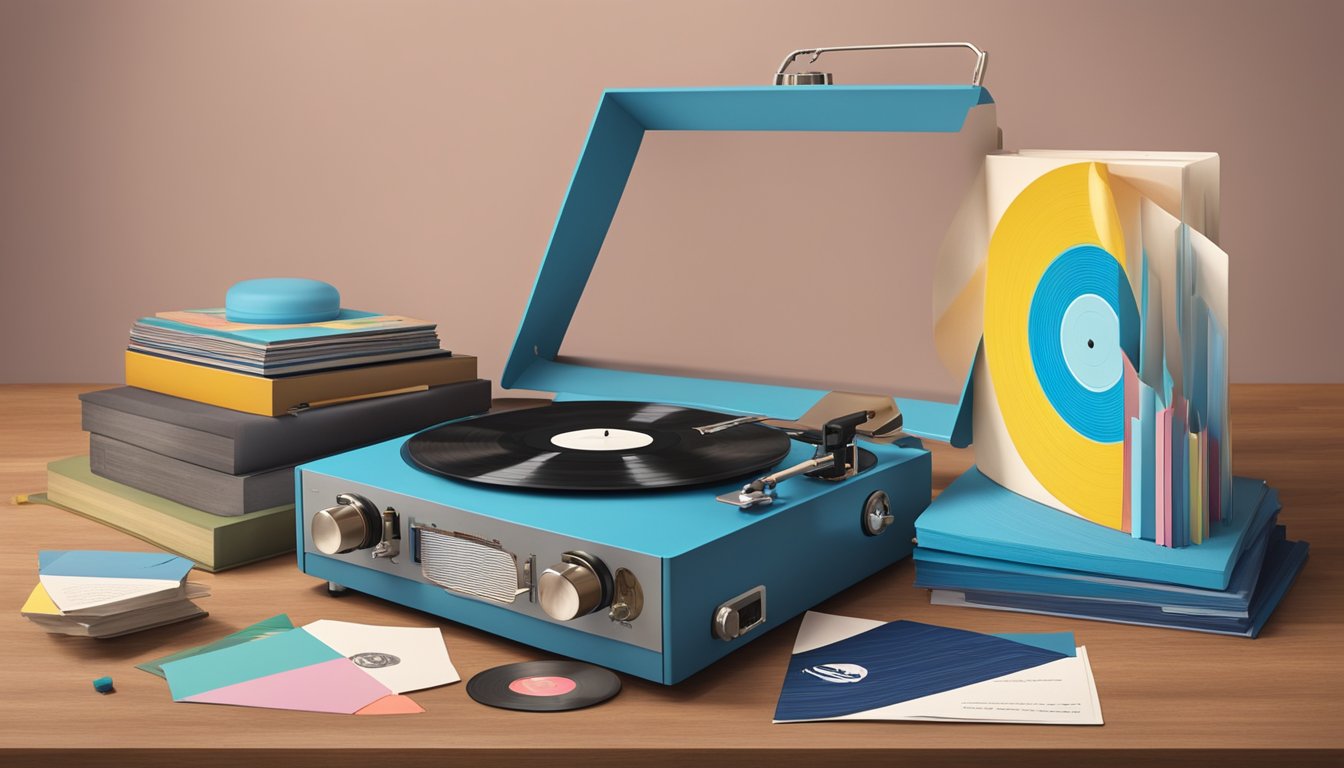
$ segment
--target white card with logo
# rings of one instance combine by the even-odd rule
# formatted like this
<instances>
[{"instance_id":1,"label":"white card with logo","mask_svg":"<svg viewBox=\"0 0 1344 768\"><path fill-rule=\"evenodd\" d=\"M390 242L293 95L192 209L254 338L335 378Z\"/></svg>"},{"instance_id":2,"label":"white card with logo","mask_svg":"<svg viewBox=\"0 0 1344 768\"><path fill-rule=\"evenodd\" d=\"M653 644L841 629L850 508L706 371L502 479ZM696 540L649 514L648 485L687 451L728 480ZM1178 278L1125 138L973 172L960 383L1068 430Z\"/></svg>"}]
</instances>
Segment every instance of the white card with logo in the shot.
<instances>
[{"instance_id":1,"label":"white card with logo","mask_svg":"<svg viewBox=\"0 0 1344 768\"><path fill-rule=\"evenodd\" d=\"M348 658L365 672L396 693L424 689L460 681L460 676L451 662L439 628L423 628L379 626L329 620L319 620L304 626L304 630L326 645Z\"/></svg>"},{"instance_id":2,"label":"white card with logo","mask_svg":"<svg viewBox=\"0 0 1344 768\"><path fill-rule=\"evenodd\" d=\"M988 635L912 622L882 622L809 612L803 619L774 721L778 723L826 720L904 720L1076 725L1102 724L1101 710L1085 647L1073 647L1071 634L1035 635Z\"/></svg>"}]
</instances>

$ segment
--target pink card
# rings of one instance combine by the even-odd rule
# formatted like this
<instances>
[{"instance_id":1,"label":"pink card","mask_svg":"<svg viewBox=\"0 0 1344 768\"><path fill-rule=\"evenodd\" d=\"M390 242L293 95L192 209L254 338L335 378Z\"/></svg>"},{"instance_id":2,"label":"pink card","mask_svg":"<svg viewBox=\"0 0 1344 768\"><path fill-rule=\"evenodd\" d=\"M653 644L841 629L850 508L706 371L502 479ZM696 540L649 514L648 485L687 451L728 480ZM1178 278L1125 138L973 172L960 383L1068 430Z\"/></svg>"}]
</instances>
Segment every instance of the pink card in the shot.
<instances>
[{"instance_id":1,"label":"pink card","mask_svg":"<svg viewBox=\"0 0 1344 768\"><path fill-rule=\"evenodd\" d=\"M1172 408L1166 408L1159 412L1156 426L1155 457L1157 472L1157 480L1155 512L1156 544L1170 547L1172 542L1171 529L1171 448Z\"/></svg>"},{"instance_id":2,"label":"pink card","mask_svg":"<svg viewBox=\"0 0 1344 768\"><path fill-rule=\"evenodd\" d=\"M187 697L184 701L306 711L351 714L392 693L389 689L364 672L349 659L339 658L214 689Z\"/></svg>"},{"instance_id":3,"label":"pink card","mask_svg":"<svg viewBox=\"0 0 1344 768\"><path fill-rule=\"evenodd\" d=\"M1132 497L1132 473L1134 469L1132 454L1135 441L1137 437L1134 433L1131 420L1140 417L1139 396L1139 382L1137 374L1126 355L1123 359L1124 371L1124 423L1122 485L1122 513L1121 530L1127 533L1132 532L1132 520L1135 501Z\"/></svg>"}]
</instances>

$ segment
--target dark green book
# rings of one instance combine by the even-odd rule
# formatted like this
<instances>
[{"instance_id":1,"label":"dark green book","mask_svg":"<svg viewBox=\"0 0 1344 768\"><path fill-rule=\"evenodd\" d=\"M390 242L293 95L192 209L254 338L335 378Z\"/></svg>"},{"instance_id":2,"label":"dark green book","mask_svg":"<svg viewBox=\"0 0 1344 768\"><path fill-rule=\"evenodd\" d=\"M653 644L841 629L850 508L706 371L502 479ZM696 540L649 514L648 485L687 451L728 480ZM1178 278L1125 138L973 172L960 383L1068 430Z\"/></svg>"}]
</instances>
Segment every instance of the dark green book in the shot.
<instances>
[{"instance_id":1,"label":"dark green book","mask_svg":"<svg viewBox=\"0 0 1344 768\"><path fill-rule=\"evenodd\" d=\"M292 551L295 545L294 505L280 506L236 516L219 516L183 505L91 474L88 456L78 456L52 462L48 466L48 492L27 497L29 501L59 507L125 532L172 553L191 559L204 570L215 572Z\"/></svg>"}]
</instances>

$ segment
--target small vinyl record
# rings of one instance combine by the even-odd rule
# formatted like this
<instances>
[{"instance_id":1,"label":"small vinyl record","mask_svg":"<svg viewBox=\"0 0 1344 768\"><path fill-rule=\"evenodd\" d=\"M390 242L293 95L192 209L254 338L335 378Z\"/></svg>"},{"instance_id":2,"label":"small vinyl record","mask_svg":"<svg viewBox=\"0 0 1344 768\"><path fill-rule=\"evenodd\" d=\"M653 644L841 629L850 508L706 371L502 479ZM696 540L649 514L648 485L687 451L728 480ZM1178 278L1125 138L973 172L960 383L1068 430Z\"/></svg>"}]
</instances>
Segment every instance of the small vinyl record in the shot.
<instances>
[{"instance_id":1,"label":"small vinyl record","mask_svg":"<svg viewBox=\"0 0 1344 768\"><path fill-rule=\"evenodd\" d=\"M573 710L592 706L609 700L620 692L621 684L617 675L603 668L575 661L551 660L515 663L488 669L472 677L466 687L470 697L480 703L494 707L519 711L548 712Z\"/></svg>"},{"instance_id":2,"label":"small vinyl record","mask_svg":"<svg viewBox=\"0 0 1344 768\"><path fill-rule=\"evenodd\" d=\"M726 414L661 404L615 401L557 403L545 407L495 413L448 424L419 433L406 442L403 455L413 466L454 479L528 489L582 491L631 491L707 484L756 473L780 463L792 447L785 434L753 423L705 434L697 429L735 418Z\"/></svg>"}]
</instances>

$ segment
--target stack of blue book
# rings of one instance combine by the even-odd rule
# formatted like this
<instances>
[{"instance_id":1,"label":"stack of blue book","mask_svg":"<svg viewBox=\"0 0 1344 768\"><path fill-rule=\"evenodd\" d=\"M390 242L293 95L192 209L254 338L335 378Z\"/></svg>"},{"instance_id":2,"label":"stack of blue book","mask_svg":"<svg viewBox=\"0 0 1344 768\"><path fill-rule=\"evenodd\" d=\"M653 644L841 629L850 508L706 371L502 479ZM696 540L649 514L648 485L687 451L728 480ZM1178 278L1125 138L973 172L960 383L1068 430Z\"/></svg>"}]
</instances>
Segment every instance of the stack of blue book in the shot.
<instances>
[{"instance_id":1,"label":"stack of blue book","mask_svg":"<svg viewBox=\"0 0 1344 768\"><path fill-rule=\"evenodd\" d=\"M1258 479L1234 478L1231 519L1213 525L1205 543L1173 549L1069 515L1008 491L973 467L949 486L916 521L916 587L931 589L933 603L1035 613L1256 637L1305 564L1309 545L1287 540L1285 527L1278 524L1280 505L1277 492Z\"/></svg>"}]
</instances>

